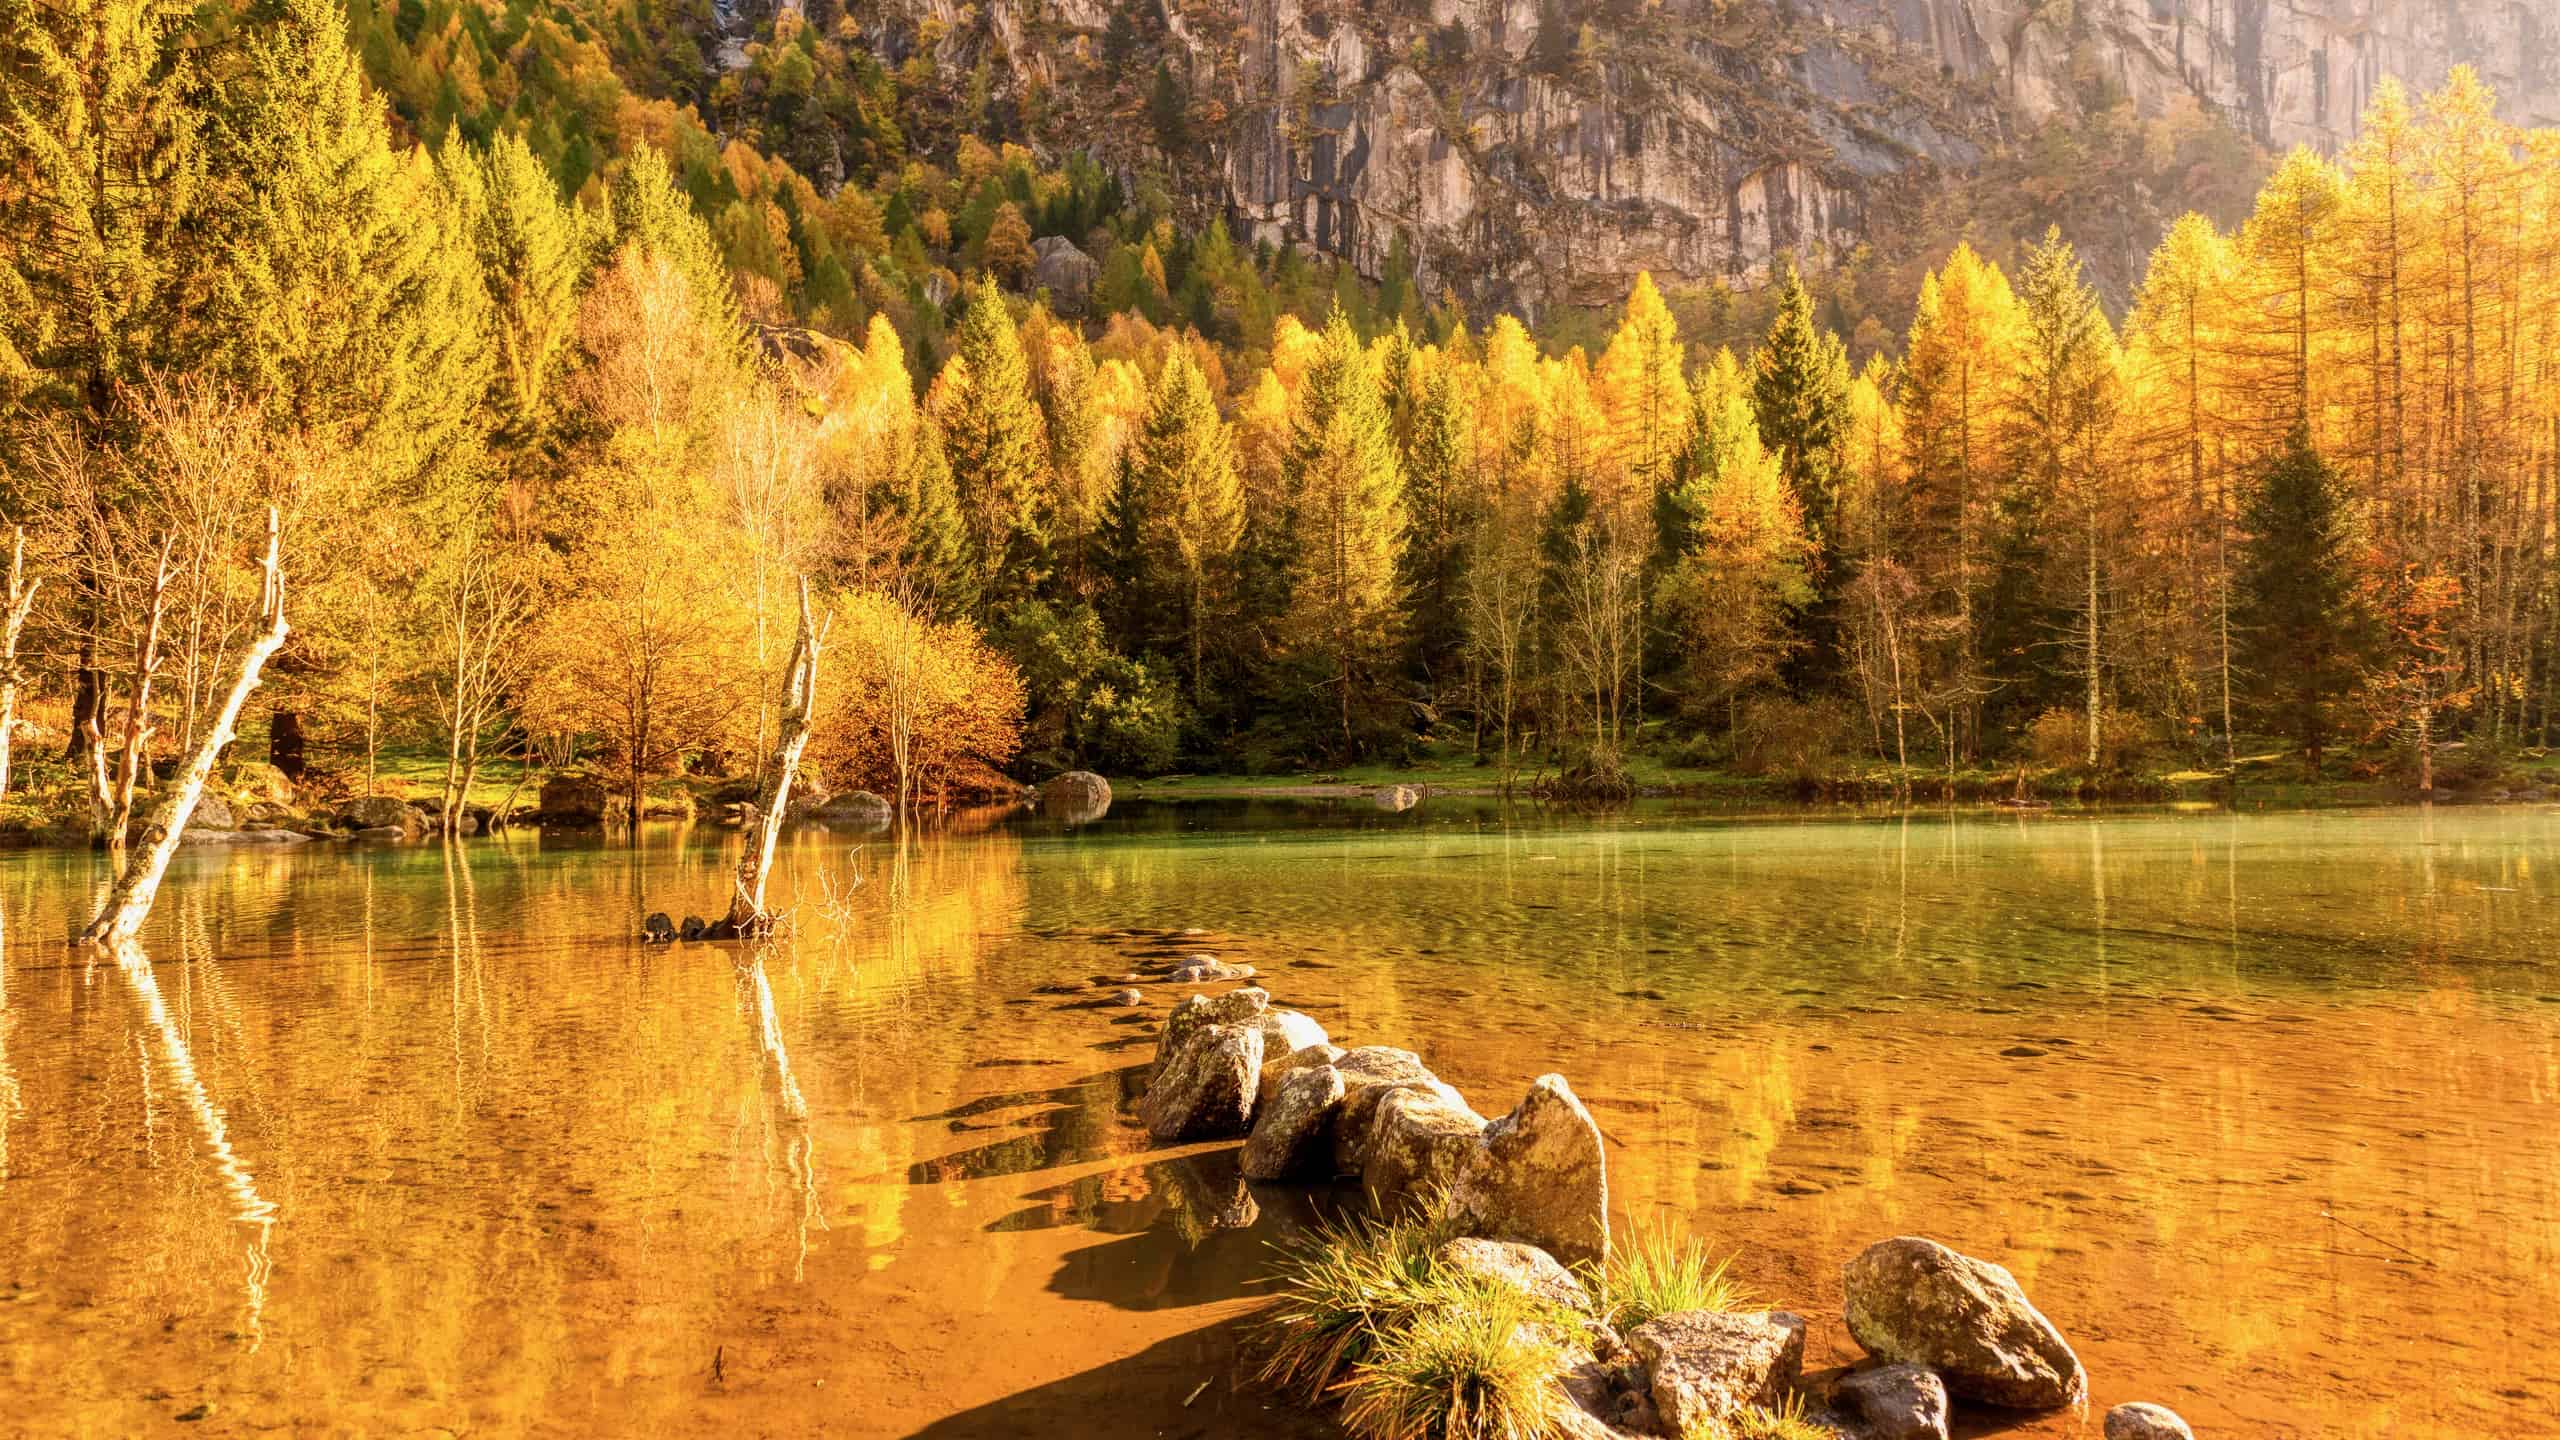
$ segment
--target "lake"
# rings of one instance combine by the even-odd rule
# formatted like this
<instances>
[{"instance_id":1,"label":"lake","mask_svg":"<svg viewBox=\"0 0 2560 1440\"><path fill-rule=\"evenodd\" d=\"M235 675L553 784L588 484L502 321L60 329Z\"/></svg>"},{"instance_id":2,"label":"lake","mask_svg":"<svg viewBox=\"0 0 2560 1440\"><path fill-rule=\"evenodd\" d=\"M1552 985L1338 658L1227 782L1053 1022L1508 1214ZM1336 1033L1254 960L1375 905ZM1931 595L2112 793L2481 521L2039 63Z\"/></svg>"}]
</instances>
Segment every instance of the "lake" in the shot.
<instances>
[{"instance_id":1,"label":"lake","mask_svg":"<svg viewBox=\"0 0 2560 1440\"><path fill-rule=\"evenodd\" d=\"M1126 1111L1167 993L1136 1014L1099 1003L1137 955L1198 950L1250 965L1344 1041L1412 1047L1489 1115L1507 1111L1536 1073L1565 1073L1607 1132L1618 1221L1699 1235L1769 1300L1813 1319L1809 1364L1847 1361L1837 1267L1871 1239L1916 1231L2009 1266L2087 1362L2094 1404L2166 1402L2208 1435L2441 1437L2553 1433L2560 1380L2560 816L2547 808L2370 813L1717 818L1659 807L1570 819L1437 798L1404 815L1339 801L1125 805L1084 828L984 819L911 841L795 836L775 883L796 924L750 966L727 947L637 945L642 914L723 909L734 834L655 831L637 848L531 833L444 846L187 852L174 867L136 965L66 948L100 879L89 854L0 854L0 1435L396 1433L931 1436L1314 1435L1325 1429L1233 1383L1268 1246L1333 1197L1239 1181L1231 1144L1153 1147ZM2064 1415L2013 1433L2094 1434L2094 1420Z\"/></svg>"}]
</instances>

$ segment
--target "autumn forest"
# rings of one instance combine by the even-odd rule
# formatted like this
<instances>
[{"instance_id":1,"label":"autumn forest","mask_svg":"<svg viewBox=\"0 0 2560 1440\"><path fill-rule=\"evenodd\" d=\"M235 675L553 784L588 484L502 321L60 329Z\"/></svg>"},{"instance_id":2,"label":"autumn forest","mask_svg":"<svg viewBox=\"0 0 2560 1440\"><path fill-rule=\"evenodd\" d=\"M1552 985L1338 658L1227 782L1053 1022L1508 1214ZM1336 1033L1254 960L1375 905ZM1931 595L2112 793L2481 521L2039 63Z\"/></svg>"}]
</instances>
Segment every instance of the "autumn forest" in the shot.
<instances>
[{"instance_id":1,"label":"autumn forest","mask_svg":"<svg viewBox=\"0 0 2560 1440\"><path fill-rule=\"evenodd\" d=\"M2162 237L2128 305L2108 306L2060 229L1998 263L1962 243L1932 268L1891 344L1843 343L1813 254L1728 285L1639 282L1600 339L1576 344L1566 317L1472 316L1396 256L1381 276L1262 244L1082 155L1048 157L964 132L932 152L869 121L825 194L782 154L713 139L690 108L625 95L618 142L565 144L556 126L492 123L335 0L269 0L212 18L147 0L0 1L0 521L17 527L7 704L37 721L18 763L105 774L203 733L224 671L260 631L265 514L274 506L295 625L260 694L270 757L367 781L391 747L430 750L458 798L485 768L592 766L626 784L752 770L780 724L800 581L833 619L809 757L828 782L946 798L1061 769L1280 772L1437 755L1610 793L1632 760L1913 786L2029 765L2094 777L2173 768L2228 775L2252 754L2432 785L2443 746L2475 756L2548 743L2560 689L2560 133L2515 129L2467 70L2422 96L2385 84L2348 153L2286 155L2236 228L2189 215ZM1749 313L1742 344L1704 344L1677 315ZM1046 280L1053 236L1097 257L1070 292Z\"/></svg>"}]
</instances>

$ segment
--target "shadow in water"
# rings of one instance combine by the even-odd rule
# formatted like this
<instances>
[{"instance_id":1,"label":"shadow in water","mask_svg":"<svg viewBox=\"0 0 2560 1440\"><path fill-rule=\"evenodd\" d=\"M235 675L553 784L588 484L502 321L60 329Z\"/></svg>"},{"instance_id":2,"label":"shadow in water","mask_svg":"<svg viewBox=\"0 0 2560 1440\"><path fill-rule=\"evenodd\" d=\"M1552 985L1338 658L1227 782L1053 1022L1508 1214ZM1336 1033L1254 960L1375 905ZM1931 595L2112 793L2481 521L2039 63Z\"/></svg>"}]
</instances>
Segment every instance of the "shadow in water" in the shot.
<instances>
[{"instance_id":1,"label":"shadow in water","mask_svg":"<svg viewBox=\"0 0 2560 1440\"><path fill-rule=\"evenodd\" d=\"M1026 1207L989 1223L991 1233L1079 1226L1115 1238L1066 1253L1047 1287L1057 1294L1133 1310L1179 1308L1245 1297L1270 1269L1272 1245L1304 1231L1322 1212L1325 1195L1299 1186L1254 1186L1241 1177L1239 1148L1150 1160L1025 1194Z\"/></svg>"},{"instance_id":2,"label":"shadow in water","mask_svg":"<svg viewBox=\"0 0 2560 1440\"><path fill-rule=\"evenodd\" d=\"M1325 1419L1274 1398L1243 1378L1250 1372L1248 1319L1227 1320L1160 1341L1135 1354L933 1422L914 1432L911 1440L1014 1440L1025 1435L1084 1437L1151 1435L1167 1440L1316 1440L1341 1433Z\"/></svg>"},{"instance_id":3,"label":"shadow in water","mask_svg":"<svg viewBox=\"0 0 2560 1440\"><path fill-rule=\"evenodd\" d=\"M1105 1159L1128 1150L1135 1139L1117 1120L1143 1078L1141 1067L1097 1073L1058 1088L1007 1092L978 1098L941 1111L911 1117L911 1123L942 1121L956 1132L1026 1125L1038 1128L908 1166L903 1177L911 1185L930 1185L1022 1174ZM973 1125L975 1118L1035 1107L1035 1113Z\"/></svg>"}]
</instances>

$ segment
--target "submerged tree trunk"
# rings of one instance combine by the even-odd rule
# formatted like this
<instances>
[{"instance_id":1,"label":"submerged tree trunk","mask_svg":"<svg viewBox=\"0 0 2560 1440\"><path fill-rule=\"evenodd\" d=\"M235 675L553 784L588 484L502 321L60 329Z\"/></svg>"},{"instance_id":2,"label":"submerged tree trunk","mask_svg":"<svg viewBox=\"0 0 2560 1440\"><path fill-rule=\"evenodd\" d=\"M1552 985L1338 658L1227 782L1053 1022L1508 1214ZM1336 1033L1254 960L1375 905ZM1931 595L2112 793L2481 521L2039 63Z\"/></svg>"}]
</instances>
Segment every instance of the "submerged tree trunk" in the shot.
<instances>
[{"instance_id":1,"label":"submerged tree trunk","mask_svg":"<svg viewBox=\"0 0 2560 1440\"><path fill-rule=\"evenodd\" d=\"M743 938L769 933L773 920L765 908L765 888L800 760L808 742L815 701L817 667L825 631L813 622L805 576L799 583L799 621L786 681L786 707L777 730L775 748L759 794L756 828L741 857L726 927Z\"/></svg>"},{"instance_id":2,"label":"submerged tree trunk","mask_svg":"<svg viewBox=\"0 0 2560 1440\"><path fill-rule=\"evenodd\" d=\"M142 853L121 869L101 909L80 938L95 944L114 945L131 939L149 913L161 879L223 748L231 741L241 712L267 661L283 644L288 632L283 606L284 585L279 558L279 521L275 508L269 507L262 587L262 629L242 655L240 672L210 727L199 737L194 752L154 810L145 830L146 843ZM131 775L125 776L129 807Z\"/></svg>"},{"instance_id":3,"label":"submerged tree trunk","mask_svg":"<svg viewBox=\"0 0 2560 1440\"><path fill-rule=\"evenodd\" d=\"M15 707L20 679L17 663L18 645L41 579L30 579L24 576L24 527L18 527L14 532L5 617L0 617L0 797L5 797L9 789Z\"/></svg>"}]
</instances>

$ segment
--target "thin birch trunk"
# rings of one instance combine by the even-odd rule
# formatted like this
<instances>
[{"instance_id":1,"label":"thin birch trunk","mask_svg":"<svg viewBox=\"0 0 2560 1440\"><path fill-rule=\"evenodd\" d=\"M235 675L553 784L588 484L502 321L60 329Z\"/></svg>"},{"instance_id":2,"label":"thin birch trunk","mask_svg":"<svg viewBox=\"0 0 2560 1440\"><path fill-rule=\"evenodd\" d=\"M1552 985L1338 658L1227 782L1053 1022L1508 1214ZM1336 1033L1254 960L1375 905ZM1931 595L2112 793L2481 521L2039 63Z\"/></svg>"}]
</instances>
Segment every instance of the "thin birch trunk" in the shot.
<instances>
[{"instance_id":1,"label":"thin birch trunk","mask_svg":"<svg viewBox=\"0 0 2560 1440\"><path fill-rule=\"evenodd\" d=\"M765 908L765 890L799 763L807 743L815 704L817 669L825 631L813 622L806 578L798 586L799 620L786 683L786 707L780 719L773 756L759 793L757 828L741 858L726 926L743 938L769 933L774 921Z\"/></svg>"}]
</instances>

